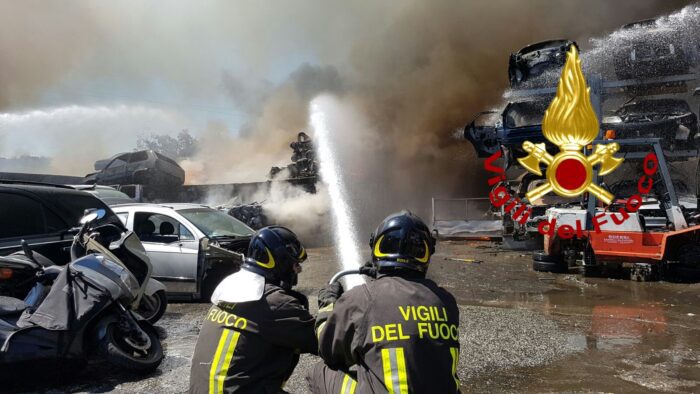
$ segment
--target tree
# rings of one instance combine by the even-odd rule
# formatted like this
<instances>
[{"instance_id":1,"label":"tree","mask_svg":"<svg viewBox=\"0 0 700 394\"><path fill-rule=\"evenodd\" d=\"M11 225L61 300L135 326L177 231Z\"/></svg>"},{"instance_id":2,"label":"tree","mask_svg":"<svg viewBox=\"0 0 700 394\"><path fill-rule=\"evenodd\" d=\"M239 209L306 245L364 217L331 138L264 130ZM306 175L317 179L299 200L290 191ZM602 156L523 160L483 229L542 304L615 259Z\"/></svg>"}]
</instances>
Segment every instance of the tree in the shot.
<instances>
[{"instance_id":1,"label":"tree","mask_svg":"<svg viewBox=\"0 0 700 394\"><path fill-rule=\"evenodd\" d=\"M163 154L177 160L179 160L193 156L196 152L198 147L198 140L190 134L188 130L183 130L175 137L165 134L152 134L148 136L140 136L137 141L137 149L142 150L150 149Z\"/></svg>"}]
</instances>

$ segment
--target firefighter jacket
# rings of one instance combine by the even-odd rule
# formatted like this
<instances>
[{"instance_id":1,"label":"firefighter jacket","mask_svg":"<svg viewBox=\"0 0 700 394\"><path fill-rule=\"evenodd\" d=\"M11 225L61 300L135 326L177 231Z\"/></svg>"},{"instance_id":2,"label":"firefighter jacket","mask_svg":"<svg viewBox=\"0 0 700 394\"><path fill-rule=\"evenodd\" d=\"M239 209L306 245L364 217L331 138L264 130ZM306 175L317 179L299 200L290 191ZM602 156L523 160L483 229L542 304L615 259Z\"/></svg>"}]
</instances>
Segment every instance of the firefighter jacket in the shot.
<instances>
[{"instance_id":1,"label":"firefighter jacket","mask_svg":"<svg viewBox=\"0 0 700 394\"><path fill-rule=\"evenodd\" d=\"M298 292L285 290L275 285L265 284L264 292L261 300L232 304L213 305L205 317L193 355L190 379L190 393L204 393L211 394L227 392L246 393L278 393L297 365L300 353L316 353L317 341L314 331L314 317L308 312L308 301L305 296Z\"/></svg>"},{"instance_id":2,"label":"firefighter jacket","mask_svg":"<svg viewBox=\"0 0 700 394\"><path fill-rule=\"evenodd\" d=\"M319 338L319 354L330 368L349 372L349 368L354 365L357 372L357 385L351 387L358 393L459 393L459 381L457 375L457 366L459 355L459 312L454 296L431 281L422 277L382 276L372 282L349 290L334 303L320 310L317 331Z\"/></svg>"}]
</instances>

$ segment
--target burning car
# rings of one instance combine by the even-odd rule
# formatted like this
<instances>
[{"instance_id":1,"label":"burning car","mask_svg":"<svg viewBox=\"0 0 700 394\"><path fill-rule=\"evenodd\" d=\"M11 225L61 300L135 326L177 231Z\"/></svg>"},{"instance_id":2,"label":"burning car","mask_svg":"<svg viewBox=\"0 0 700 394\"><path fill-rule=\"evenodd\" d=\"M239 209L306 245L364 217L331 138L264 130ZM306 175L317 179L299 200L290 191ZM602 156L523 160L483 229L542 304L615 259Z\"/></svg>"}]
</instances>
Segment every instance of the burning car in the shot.
<instances>
[{"instance_id":1,"label":"burning car","mask_svg":"<svg viewBox=\"0 0 700 394\"><path fill-rule=\"evenodd\" d=\"M118 154L109 159L95 162L95 168L97 172L86 175L83 182L87 184L114 185L133 184L167 186L181 186L185 182L185 171L178 165L176 161L160 153L150 150L143 150Z\"/></svg>"},{"instance_id":2,"label":"burning car","mask_svg":"<svg viewBox=\"0 0 700 394\"><path fill-rule=\"evenodd\" d=\"M623 27L623 34L619 37L620 42L616 46L616 50L614 58L614 67L617 77L621 79L640 79L685 74L689 72L691 64L691 55L684 46L681 34L678 30L663 25L663 19L649 19L628 24Z\"/></svg>"},{"instance_id":3,"label":"burning car","mask_svg":"<svg viewBox=\"0 0 700 394\"><path fill-rule=\"evenodd\" d=\"M576 42L564 39L550 40L529 45L523 48L519 51L511 54L509 60L508 74L511 87L516 88L520 87L524 82L531 82L536 85L546 84L546 80L538 80L539 77L551 72L557 76L566 60L566 52L574 45L578 51L578 46Z\"/></svg>"}]
</instances>

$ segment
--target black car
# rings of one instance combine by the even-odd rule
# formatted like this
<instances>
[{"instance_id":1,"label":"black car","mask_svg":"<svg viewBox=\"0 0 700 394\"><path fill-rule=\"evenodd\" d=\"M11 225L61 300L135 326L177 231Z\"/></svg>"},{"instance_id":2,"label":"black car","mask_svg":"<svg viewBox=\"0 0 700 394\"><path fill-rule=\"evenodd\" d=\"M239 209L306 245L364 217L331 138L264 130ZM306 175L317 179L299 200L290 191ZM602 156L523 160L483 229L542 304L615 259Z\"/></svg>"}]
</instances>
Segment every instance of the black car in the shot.
<instances>
[{"instance_id":1,"label":"black car","mask_svg":"<svg viewBox=\"0 0 700 394\"><path fill-rule=\"evenodd\" d=\"M560 71L566 60L566 54L570 49L572 45L578 49L577 43L573 41L564 39L550 40L529 45L510 55L508 73L511 87L516 88L527 82L530 87L539 87L545 85L555 85L560 73ZM547 78L550 74L553 78Z\"/></svg>"},{"instance_id":2,"label":"black car","mask_svg":"<svg viewBox=\"0 0 700 394\"><path fill-rule=\"evenodd\" d=\"M685 100L665 98L667 99L648 99L635 101L624 105L603 119L603 128L615 131L616 139L621 139L651 137L662 138L662 147L669 149L697 149L699 141L697 116L693 113Z\"/></svg>"},{"instance_id":3,"label":"black car","mask_svg":"<svg viewBox=\"0 0 700 394\"><path fill-rule=\"evenodd\" d=\"M87 192L97 197L110 206L120 204L128 204L137 202L126 194L110 186L94 185L69 185L74 188L74 189Z\"/></svg>"},{"instance_id":4,"label":"black car","mask_svg":"<svg viewBox=\"0 0 700 394\"><path fill-rule=\"evenodd\" d=\"M645 99L626 104L605 116L601 125L602 130L615 130L615 139L648 138L661 138L662 147L671 151L682 150L692 151L700 146L700 136L697 117L691 110L687 102L681 99ZM509 103L501 114L494 111L482 112L464 128L464 138L470 141L481 158L489 157L503 146L509 149L512 159L525 156L522 145L525 140L534 143L545 142L548 151L552 154L558 153L558 148L545 140L542 130L542 120L550 101L548 98ZM625 152L648 149L648 147L630 146L622 146L620 151Z\"/></svg>"},{"instance_id":5,"label":"black car","mask_svg":"<svg viewBox=\"0 0 700 394\"><path fill-rule=\"evenodd\" d=\"M100 220L99 225L110 223L124 229L118 217L99 199L89 194L65 186L19 183L7 181L0 181L0 256L7 256L22 249L21 241L25 240L34 250L58 265L62 265L70 261L69 249L77 226L86 209L103 209L108 213ZM0 294L6 294L9 289L16 289L16 285L32 277L36 271L27 269L25 265L14 265L10 258L2 264L4 268L0 280ZM29 289L19 289L21 294Z\"/></svg>"},{"instance_id":6,"label":"black car","mask_svg":"<svg viewBox=\"0 0 700 394\"><path fill-rule=\"evenodd\" d=\"M179 186L183 184L185 179L185 172L173 159L152 150L144 150L119 154L107 160L100 160L95 163L95 168L98 172L88 174L82 182L87 184L114 185L136 184L145 185L172 186Z\"/></svg>"},{"instance_id":7,"label":"black car","mask_svg":"<svg viewBox=\"0 0 700 394\"><path fill-rule=\"evenodd\" d=\"M662 20L650 19L632 23L623 26L623 32L614 46L614 67L617 77L621 79L641 79L686 74L690 71L692 51L685 46L681 31L664 24Z\"/></svg>"}]
</instances>

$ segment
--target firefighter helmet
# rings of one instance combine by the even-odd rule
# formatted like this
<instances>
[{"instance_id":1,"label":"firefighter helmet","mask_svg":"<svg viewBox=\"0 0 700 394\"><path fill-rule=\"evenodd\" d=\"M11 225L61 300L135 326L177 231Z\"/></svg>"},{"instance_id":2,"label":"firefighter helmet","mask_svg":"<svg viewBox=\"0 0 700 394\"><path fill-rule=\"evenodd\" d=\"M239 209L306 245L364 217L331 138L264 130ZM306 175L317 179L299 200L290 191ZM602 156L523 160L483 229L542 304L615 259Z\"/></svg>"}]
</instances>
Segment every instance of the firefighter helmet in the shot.
<instances>
[{"instance_id":1,"label":"firefighter helmet","mask_svg":"<svg viewBox=\"0 0 700 394\"><path fill-rule=\"evenodd\" d=\"M430 257L435 251L435 239L426 225L419 217L405 210L389 216L380 224L370 238L370 246L372 250L372 261L380 271L389 269L406 268L422 272L426 272L429 263Z\"/></svg>"},{"instance_id":2,"label":"firefighter helmet","mask_svg":"<svg viewBox=\"0 0 700 394\"><path fill-rule=\"evenodd\" d=\"M294 233L285 227L277 226L268 226L257 231L251 239L246 257L242 268L263 275L267 282L290 288L296 284L296 272L293 265L302 263L307 257L306 251Z\"/></svg>"}]
</instances>

